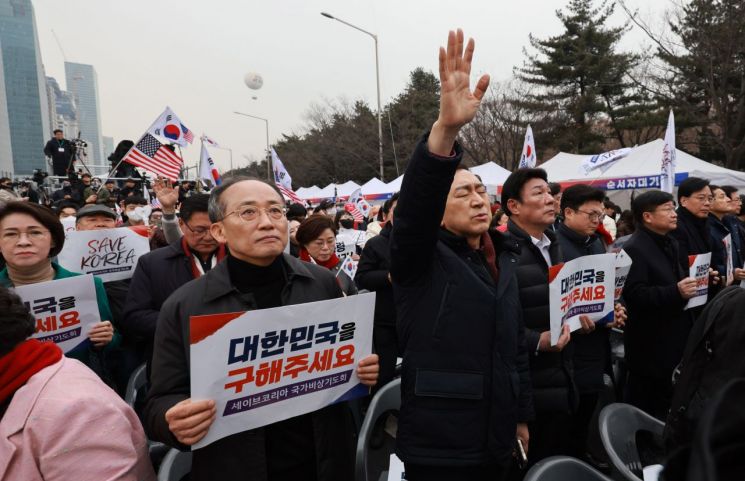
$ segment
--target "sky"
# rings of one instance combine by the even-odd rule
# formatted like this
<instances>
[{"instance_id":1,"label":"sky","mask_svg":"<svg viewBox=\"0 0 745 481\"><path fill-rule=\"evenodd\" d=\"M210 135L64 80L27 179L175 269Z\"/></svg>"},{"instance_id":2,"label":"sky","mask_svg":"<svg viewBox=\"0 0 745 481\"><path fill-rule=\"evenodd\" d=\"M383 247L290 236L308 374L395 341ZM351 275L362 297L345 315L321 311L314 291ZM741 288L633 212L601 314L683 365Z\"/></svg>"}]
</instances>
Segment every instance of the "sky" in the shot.
<instances>
[{"instance_id":1,"label":"sky","mask_svg":"<svg viewBox=\"0 0 745 481\"><path fill-rule=\"evenodd\" d=\"M232 151L234 168L266 155L266 123L234 114L236 110L268 119L270 144L280 138L282 133L302 132L308 107L328 99L364 99L375 107L376 95L374 42L371 37L319 14L324 11L378 35L382 105L402 91L412 70L419 66L436 73L438 47L446 42L448 29L460 28L476 41L472 78L488 72L494 81L506 80L525 59L523 48L529 48L529 35L544 38L562 33L555 11L569 3L562 0L377 0L284 0L264 1L212 0L206 3L193 0L33 0L45 73L56 78L65 89L64 60L94 65L97 72L103 135L136 141L168 104L188 127L198 135L205 133ZM626 0L626 4L650 22L660 21L665 10L673 7L669 0ZM622 48L629 50L648 48L649 43L642 32L635 28L623 39ZM247 72L258 72L263 78L263 88L251 91L242 81ZM187 165L196 165L199 157L198 140L183 152ZM230 151L212 151L220 169L230 168ZM621 26L628 18L619 8L610 23ZM63 48L58 47L53 30Z\"/></svg>"}]
</instances>

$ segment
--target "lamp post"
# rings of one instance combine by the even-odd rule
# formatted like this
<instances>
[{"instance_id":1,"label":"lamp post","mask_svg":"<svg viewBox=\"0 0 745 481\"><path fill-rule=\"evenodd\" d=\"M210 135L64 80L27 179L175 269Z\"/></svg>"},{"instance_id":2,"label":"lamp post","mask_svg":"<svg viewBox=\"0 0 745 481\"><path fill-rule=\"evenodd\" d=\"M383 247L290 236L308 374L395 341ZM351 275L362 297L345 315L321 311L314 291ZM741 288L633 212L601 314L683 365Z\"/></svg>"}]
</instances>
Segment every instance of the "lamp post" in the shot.
<instances>
[{"instance_id":1,"label":"lamp post","mask_svg":"<svg viewBox=\"0 0 745 481\"><path fill-rule=\"evenodd\" d=\"M379 159L380 180L384 182L383 146L382 139L382 119L381 98L380 87L379 64L378 37L374 34L348 22L338 18L326 12L321 12L321 15L325 17L339 22L366 34L373 38L375 47L376 82L377 88L377 107Z\"/></svg>"},{"instance_id":2,"label":"lamp post","mask_svg":"<svg viewBox=\"0 0 745 481\"><path fill-rule=\"evenodd\" d=\"M267 177L270 182L274 181L273 180L272 175L272 171L271 154L269 142L269 123L268 119L244 113L236 111L232 113L239 115L255 119L264 121L266 128L266 141L267 163Z\"/></svg>"}]
</instances>

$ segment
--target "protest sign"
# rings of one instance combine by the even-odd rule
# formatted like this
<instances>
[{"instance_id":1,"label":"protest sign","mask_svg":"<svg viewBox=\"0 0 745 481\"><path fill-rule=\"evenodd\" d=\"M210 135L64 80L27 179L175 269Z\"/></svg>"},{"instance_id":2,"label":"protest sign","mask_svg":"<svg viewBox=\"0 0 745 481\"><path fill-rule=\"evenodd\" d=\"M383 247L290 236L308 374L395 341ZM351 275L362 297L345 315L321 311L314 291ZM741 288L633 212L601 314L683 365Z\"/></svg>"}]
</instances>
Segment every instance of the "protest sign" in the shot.
<instances>
[{"instance_id":1,"label":"protest sign","mask_svg":"<svg viewBox=\"0 0 745 481\"><path fill-rule=\"evenodd\" d=\"M211 399L216 402L217 416L205 437L193 446L198 449L229 435L253 429L317 410L335 403L367 395L370 389L361 384L356 374L357 363L372 352L372 333L375 293L370 293L336 299L239 313L193 316L190 321L190 344L191 364L191 398L196 400Z\"/></svg>"},{"instance_id":2,"label":"protest sign","mask_svg":"<svg viewBox=\"0 0 745 481\"><path fill-rule=\"evenodd\" d=\"M732 245L731 234L726 235L722 241L724 245L726 254L726 284L724 284L728 286L732 284L734 280L734 271L732 249Z\"/></svg>"},{"instance_id":3,"label":"protest sign","mask_svg":"<svg viewBox=\"0 0 745 481\"><path fill-rule=\"evenodd\" d=\"M688 309L705 304L708 298L709 272L712 254L710 253L689 255L689 276L696 279L696 295L688 301L684 309Z\"/></svg>"},{"instance_id":4,"label":"protest sign","mask_svg":"<svg viewBox=\"0 0 745 481\"><path fill-rule=\"evenodd\" d=\"M387 481L406 481L405 472L405 468L404 464L395 453L390 455L389 468L388 472Z\"/></svg>"},{"instance_id":5,"label":"protest sign","mask_svg":"<svg viewBox=\"0 0 745 481\"><path fill-rule=\"evenodd\" d=\"M76 217L72 216L63 218L60 222L62 223L65 234L65 238L68 238L70 232L74 232L76 229Z\"/></svg>"},{"instance_id":6,"label":"protest sign","mask_svg":"<svg viewBox=\"0 0 745 481\"><path fill-rule=\"evenodd\" d=\"M632 259L622 248L616 255L615 287L615 291L614 298L615 302L618 302L622 294L624 285L632 264Z\"/></svg>"},{"instance_id":7,"label":"protest sign","mask_svg":"<svg viewBox=\"0 0 745 481\"><path fill-rule=\"evenodd\" d=\"M631 237L631 235L627 235L616 239L617 240L607 247L607 253L616 253L620 252L623 248L625 244Z\"/></svg>"},{"instance_id":8,"label":"protest sign","mask_svg":"<svg viewBox=\"0 0 745 481\"><path fill-rule=\"evenodd\" d=\"M568 262L550 267L549 272L550 322L551 344L556 345L560 336L563 325L569 323L571 331L581 328L580 316L587 315L592 321L613 321L614 303L616 254L599 254L580 257Z\"/></svg>"},{"instance_id":9,"label":"protest sign","mask_svg":"<svg viewBox=\"0 0 745 481\"><path fill-rule=\"evenodd\" d=\"M96 275L105 282L131 278L140 256L150 252L148 237L128 228L120 228L69 232L63 249L58 256L58 261L64 268L77 272Z\"/></svg>"},{"instance_id":10,"label":"protest sign","mask_svg":"<svg viewBox=\"0 0 745 481\"><path fill-rule=\"evenodd\" d=\"M92 325L101 322L99 313L94 281L92 274L72 277L16 287L13 289L21 298L36 321L36 331L32 337L41 341L49 341L54 342L66 353L78 348L87 347L88 341L87 335Z\"/></svg>"}]
</instances>

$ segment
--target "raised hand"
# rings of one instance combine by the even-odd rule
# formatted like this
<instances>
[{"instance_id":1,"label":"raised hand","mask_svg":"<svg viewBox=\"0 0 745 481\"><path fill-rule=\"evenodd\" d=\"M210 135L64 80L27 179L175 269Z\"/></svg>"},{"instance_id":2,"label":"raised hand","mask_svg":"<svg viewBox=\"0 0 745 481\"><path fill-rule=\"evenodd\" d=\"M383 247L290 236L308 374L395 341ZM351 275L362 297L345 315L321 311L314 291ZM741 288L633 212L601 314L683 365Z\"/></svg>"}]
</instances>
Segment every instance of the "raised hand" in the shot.
<instances>
[{"instance_id":1,"label":"raised hand","mask_svg":"<svg viewBox=\"0 0 745 481\"><path fill-rule=\"evenodd\" d=\"M470 90L470 73L475 44L474 39L469 39L464 51L464 33L459 28L456 32L450 30L448 38L447 49L440 47L439 58L439 68L441 88L439 117L433 126L428 142L428 147L431 153L443 156L449 156L460 128L472 120L478 111L483 97L489 84L489 75L483 75L478 81L474 90Z\"/></svg>"},{"instance_id":2,"label":"raised hand","mask_svg":"<svg viewBox=\"0 0 745 481\"><path fill-rule=\"evenodd\" d=\"M179 196L178 191L174 189L170 181L159 177L153 182L153 191L155 192L156 196L162 207L164 213L169 214L175 213L175 207L178 202Z\"/></svg>"}]
</instances>

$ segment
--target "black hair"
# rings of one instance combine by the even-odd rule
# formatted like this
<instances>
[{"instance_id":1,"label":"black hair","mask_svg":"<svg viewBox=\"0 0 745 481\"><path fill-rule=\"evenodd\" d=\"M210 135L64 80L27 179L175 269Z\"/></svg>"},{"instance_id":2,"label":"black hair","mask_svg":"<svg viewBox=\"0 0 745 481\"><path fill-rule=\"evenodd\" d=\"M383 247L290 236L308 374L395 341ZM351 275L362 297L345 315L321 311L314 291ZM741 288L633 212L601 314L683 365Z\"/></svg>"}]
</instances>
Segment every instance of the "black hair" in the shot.
<instances>
[{"instance_id":1,"label":"black hair","mask_svg":"<svg viewBox=\"0 0 745 481\"><path fill-rule=\"evenodd\" d=\"M566 207L576 211L585 203L591 201L603 202L605 195L605 193L601 190L585 184L575 184L564 190L562 197L560 210L561 214L564 214Z\"/></svg>"},{"instance_id":2,"label":"black hair","mask_svg":"<svg viewBox=\"0 0 745 481\"><path fill-rule=\"evenodd\" d=\"M136 205L148 205L148 203L145 198L139 195L133 195L126 197L123 202L125 207L133 204Z\"/></svg>"},{"instance_id":3,"label":"black hair","mask_svg":"<svg viewBox=\"0 0 745 481\"><path fill-rule=\"evenodd\" d=\"M0 286L0 310L3 314L0 318L0 357L4 356L14 349L18 345L29 337L35 333L35 321L29 310L17 294L8 288Z\"/></svg>"},{"instance_id":4,"label":"black hair","mask_svg":"<svg viewBox=\"0 0 745 481\"><path fill-rule=\"evenodd\" d=\"M378 220L383 221L390 211L393 205L393 204L397 202L400 196L400 192L395 192L389 199L385 201L382 207L379 212L379 216Z\"/></svg>"},{"instance_id":5,"label":"black hair","mask_svg":"<svg viewBox=\"0 0 745 481\"><path fill-rule=\"evenodd\" d=\"M702 190L706 187L710 185L709 180L697 177L688 177L681 182L678 187L678 191L677 196L678 202L679 204L682 197L689 197L693 194Z\"/></svg>"},{"instance_id":6,"label":"black hair","mask_svg":"<svg viewBox=\"0 0 745 481\"><path fill-rule=\"evenodd\" d=\"M80 209L79 208L78 204L73 201L69 200L64 200L57 205L56 211L58 214L62 212L63 209L68 208L73 208L76 212Z\"/></svg>"},{"instance_id":7,"label":"black hair","mask_svg":"<svg viewBox=\"0 0 745 481\"><path fill-rule=\"evenodd\" d=\"M54 129L53 132L53 134L55 134L59 132L59 133L63 133L64 132L60 129Z\"/></svg>"},{"instance_id":8,"label":"black hair","mask_svg":"<svg viewBox=\"0 0 745 481\"><path fill-rule=\"evenodd\" d=\"M302 204L296 203L292 203L288 208L286 215L288 220L296 220L302 222L307 216L307 212L306 208Z\"/></svg>"},{"instance_id":9,"label":"black hair","mask_svg":"<svg viewBox=\"0 0 745 481\"><path fill-rule=\"evenodd\" d=\"M295 238L300 246L305 246L318 239L328 228L336 235L338 233L336 223L329 217L324 215L314 214L309 217L301 223L296 232Z\"/></svg>"},{"instance_id":10,"label":"black hair","mask_svg":"<svg viewBox=\"0 0 745 481\"><path fill-rule=\"evenodd\" d=\"M646 212L653 212L658 207L674 200L672 194L658 190L651 190L637 196L631 203L631 208L633 212L635 223L640 226L644 225L643 218L643 214Z\"/></svg>"},{"instance_id":11,"label":"black hair","mask_svg":"<svg viewBox=\"0 0 745 481\"><path fill-rule=\"evenodd\" d=\"M49 258L57 256L64 246L65 238L64 228L57 214L49 208L38 204L21 201L8 202L0 211L0 222L9 215L16 214L22 214L27 215L33 218L49 231L52 238L52 244L50 248Z\"/></svg>"},{"instance_id":12,"label":"black hair","mask_svg":"<svg viewBox=\"0 0 745 481\"><path fill-rule=\"evenodd\" d=\"M527 182L535 178L541 179L547 182L547 174L545 170L540 168L523 168L514 172L506 179L502 189L502 193L501 197L505 213L510 217L512 214L508 207L508 202L511 198L522 202L521 193L522 189Z\"/></svg>"},{"instance_id":13,"label":"black hair","mask_svg":"<svg viewBox=\"0 0 745 481\"><path fill-rule=\"evenodd\" d=\"M187 223L195 213L208 213L209 207L209 202L210 194L198 193L190 196L184 199L180 206L179 218Z\"/></svg>"},{"instance_id":14,"label":"black hair","mask_svg":"<svg viewBox=\"0 0 745 481\"><path fill-rule=\"evenodd\" d=\"M553 182L549 182L548 184L549 190L552 196L554 196L562 192L561 184L559 183Z\"/></svg>"},{"instance_id":15,"label":"black hair","mask_svg":"<svg viewBox=\"0 0 745 481\"><path fill-rule=\"evenodd\" d=\"M209 197L208 212L210 221L214 223L222 220L225 214L224 209L225 207L221 201L222 196L228 188L236 184L245 181L257 181L269 186L277 193L283 205L285 203L283 195L275 184L259 178L247 176L226 177L220 185L211 190Z\"/></svg>"},{"instance_id":16,"label":"black hair","mask_svg":"<svg viewBox=\"0 0 745 481\"><path fill-rule=\"evenodd\" d=\"M721 188L725 193L728 197L732 198L732 194L736 194L738 190L738 189L733 186L729 185L726 185L721 187Z\"/></svg>"},{"instance_id":17,"label":"black hair","mask_svg":"<svg viewBox=\"0 0 745 481\"><path fill-rule=\"evenodd\" d=\"M738 215L741 216L745 215L745 195L742 195L741 193L740 198L741 202L741 206L740 211Z\"/></svg>"}]
</instances>

